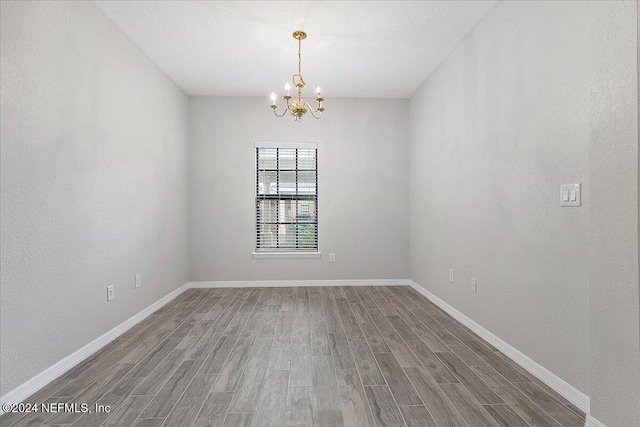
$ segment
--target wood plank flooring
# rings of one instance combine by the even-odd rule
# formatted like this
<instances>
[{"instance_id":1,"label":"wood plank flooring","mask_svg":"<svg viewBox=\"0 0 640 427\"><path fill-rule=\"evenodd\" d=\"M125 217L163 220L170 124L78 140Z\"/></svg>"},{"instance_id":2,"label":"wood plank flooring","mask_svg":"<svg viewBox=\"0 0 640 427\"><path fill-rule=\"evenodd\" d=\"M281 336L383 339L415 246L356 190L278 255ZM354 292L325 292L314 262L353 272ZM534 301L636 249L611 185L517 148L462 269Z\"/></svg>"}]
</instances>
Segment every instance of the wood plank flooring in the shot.
<instances>
[{"instance_id":1,"label":"wood plank flooring","mask_svg":"<svg viewBox=\"0 0 640 427\"><path fill-rule=\"evenodd\" d=\"M82 426L188 427L277 426L414 426L453 427L584 426L583 413L408 286L384 287L328 287L213 289L190 289L94 355L26 400L31 403L110 405L110 413L59 412L55 413L5 414L0 419L2 427L65 425Z\"/></svg>"}]
</instances>

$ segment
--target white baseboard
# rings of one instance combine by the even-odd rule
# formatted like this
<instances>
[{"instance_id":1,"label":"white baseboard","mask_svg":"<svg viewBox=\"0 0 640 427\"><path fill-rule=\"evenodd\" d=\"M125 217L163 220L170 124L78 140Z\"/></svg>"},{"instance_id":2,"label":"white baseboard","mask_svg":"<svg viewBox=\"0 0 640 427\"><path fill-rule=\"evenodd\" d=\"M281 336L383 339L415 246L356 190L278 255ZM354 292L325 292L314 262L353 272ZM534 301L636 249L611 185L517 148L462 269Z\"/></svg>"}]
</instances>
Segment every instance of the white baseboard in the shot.
<instances>
[{"instance_id":1,"label":"white baseboard","mask_svg":"<svg viewBox=\"0 0 640 427\"><path fill-rule=\"evenodd\" d=\"M21 402L95 353L137 324L146 318L151 314L175 298L189 288L187 283L149 306L127 320L73 353L27 381L13 390L0 397L0 404L12 404ZM5 412L0 409L0 415Z\"/></svg>"},{"instance_id":2,"label":"white baseboard","mask_svg":"<svg viewBox=\"0 0 640 427\"><path fill-rule=\"evenodd\" d=\"M499 350L523 368L542 381L573 404L588 415L590 410L590 401L589 397L527 356L480 325L427 290L410 280L409 285L461 323ZM591 425L601 427L601 423Z\"/></svg>"},{"instance_id":3,"label":"white baseboard","mask_svg":"<svg viewBox=\"0 0 640 427\"><path fill-rule=\"evenodd\" d=\"M313 287L336 286L405 286L409 284L408 279L358 279L354 280L294 280L272 281L207 281L191 282L187 285L192 288L233 288L256 287Z\"/></svg>"},{"instance_id":4,"label":"white baseboard","mask_svg":"<svg viewBox=\"0 0 640 427\"><path fill-rule=\"evenodd\" d=\"M606 427L605 425L593 417L591 415L587 414L584 427Z\"/></svg>"}]
</instances>

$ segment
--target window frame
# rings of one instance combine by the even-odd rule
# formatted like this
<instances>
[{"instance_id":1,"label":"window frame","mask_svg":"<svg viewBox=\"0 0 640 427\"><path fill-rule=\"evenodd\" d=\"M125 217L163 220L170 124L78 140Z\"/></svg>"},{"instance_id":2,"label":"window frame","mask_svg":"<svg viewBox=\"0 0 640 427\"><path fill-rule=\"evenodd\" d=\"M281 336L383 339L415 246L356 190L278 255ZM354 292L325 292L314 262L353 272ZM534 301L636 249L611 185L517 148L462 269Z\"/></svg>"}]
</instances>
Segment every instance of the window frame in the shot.
<instances>
[{"instance_id":1,"label":"window frame","mask_svg":"<svg viewBox=\"0 0 640 427\"><path fill-rule=\"evenodd\" d=\"M256 259L265 258L319 258L321 254L320 250L318 204L318 144L314 142L255 142L254 147L254 171L255 175L254 188L254 207L255 211L254 250L251 255ZM289 149L315 149L315 181L316 185L315 190L315 199L305 199L305 200L315 200L316 220L316 248L258 248L260 227L258 210L259 196L259 163L258 148ZM296 154L296 172L298 172L297 165L298 158ZM295 196L290 198L295 200ZM280 185L279 179L277 184Z\"/></svg>"}]
</instances>

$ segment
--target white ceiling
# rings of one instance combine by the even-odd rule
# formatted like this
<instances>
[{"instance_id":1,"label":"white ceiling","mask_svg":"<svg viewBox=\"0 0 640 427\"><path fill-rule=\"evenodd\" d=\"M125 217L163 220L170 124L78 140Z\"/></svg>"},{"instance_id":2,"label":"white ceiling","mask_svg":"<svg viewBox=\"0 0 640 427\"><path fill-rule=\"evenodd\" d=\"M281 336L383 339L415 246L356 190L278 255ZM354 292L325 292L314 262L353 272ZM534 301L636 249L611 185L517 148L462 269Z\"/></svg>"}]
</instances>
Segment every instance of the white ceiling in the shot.
<instances>
[{"instance_id":1,"label":"white ceiling","mask_svg":"<svg viewBox=\"0 0 640 427\"><path fill-rule=\"evenodd\" d=\"M323 97L408 98L496 1L274 1L262 2L240 1L97 1L98 6L151 58L180 86L190 95L241 96L267 96L274 90L282 95L284 83L297 71L297 41L290 36L294 30L302 29L309 34L302 44L302 72L308 85L306 92L310 96L316 84L322 86Z\"/></svg>"}]
</instances>

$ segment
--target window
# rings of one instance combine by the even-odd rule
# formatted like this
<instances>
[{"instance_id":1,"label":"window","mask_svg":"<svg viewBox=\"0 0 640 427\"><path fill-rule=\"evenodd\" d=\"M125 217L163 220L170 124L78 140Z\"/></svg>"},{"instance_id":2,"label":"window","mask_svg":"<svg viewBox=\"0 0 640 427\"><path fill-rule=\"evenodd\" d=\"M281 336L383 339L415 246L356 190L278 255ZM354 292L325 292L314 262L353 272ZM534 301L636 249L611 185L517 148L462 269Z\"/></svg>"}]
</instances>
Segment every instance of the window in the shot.
<instances>
[{"instance_id":1,"label":"window","mask_svg":"<svg viewBox=\"0 0 640 427\"><path fill-rule=\"evenodd\" d=\"M265 143L256 143L256 249L255 254L266 253L277 253L318 254L317 165L317 144L313 143L283 144Z\"/></svg>"}]
</instances>

